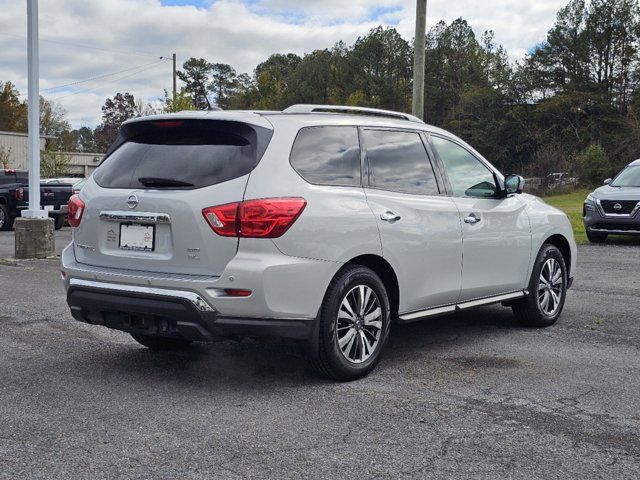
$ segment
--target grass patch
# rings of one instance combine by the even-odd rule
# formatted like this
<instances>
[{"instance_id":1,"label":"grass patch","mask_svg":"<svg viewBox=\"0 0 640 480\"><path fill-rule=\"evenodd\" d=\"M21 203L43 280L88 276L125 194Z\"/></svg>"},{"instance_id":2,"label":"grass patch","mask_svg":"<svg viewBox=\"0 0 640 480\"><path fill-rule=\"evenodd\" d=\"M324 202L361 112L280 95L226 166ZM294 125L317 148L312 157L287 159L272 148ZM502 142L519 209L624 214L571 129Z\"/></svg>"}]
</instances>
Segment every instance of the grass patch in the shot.
<instances>
[{"instance_id":1,"label":"grass patch","mask_svg":"<svg viewBox=\"0 0 640 480\"><path fill-rule=\"evenodd\" d=\"M583 222L582 211L584 201L586 197L591 191L587 189L580 189L572 192L558 195L553 195L544 197L545 202L565 212L568 216L572 225L576 242L580 244L588 243Z\"/></svg>"},{"instance_id":2,"label":"grass patch","mask_svg":"<svg viewBox=\"0 0 640 480\"><path fill-rule=\"evenodd\" d=\"M3 258L0 258L0 265L5 266L16 266L18 265L17 262Z\"/></svg>"}]
</instances>

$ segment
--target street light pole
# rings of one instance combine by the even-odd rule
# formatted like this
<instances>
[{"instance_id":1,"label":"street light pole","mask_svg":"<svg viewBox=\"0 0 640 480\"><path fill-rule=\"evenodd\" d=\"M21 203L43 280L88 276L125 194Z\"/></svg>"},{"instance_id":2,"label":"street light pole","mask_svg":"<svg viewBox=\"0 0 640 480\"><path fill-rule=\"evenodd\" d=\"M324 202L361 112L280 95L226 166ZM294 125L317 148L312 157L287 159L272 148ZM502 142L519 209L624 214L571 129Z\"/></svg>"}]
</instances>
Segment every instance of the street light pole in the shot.
<instances>
[{"instance_id":1,"label":"street light pole","mask_svg":"<svg viewBox=\"0 0 640 480\"><path fill-rule=\"evenodd\" d=\"M412 114L420 119L424 119L424 88L425 66L425 44L426 20L427 0L417 0L416 9L416 27L414 45L414 64L413 87L412 110Z\"/></svg>"},{"instance_id":2,"label":"street light pole","mask_svg":"<svg viewBox=\"0 0 640 480\"><path fill-rule=\"evenodd\" d=\"M22 216L30 218L48 218L48 213L40 208L40 150L39 73L38 17L38 0L27 0L27 21L28 73L28 157L29 179L29 199L28 210L22 211Z\"/></svg>"}]
</instances>

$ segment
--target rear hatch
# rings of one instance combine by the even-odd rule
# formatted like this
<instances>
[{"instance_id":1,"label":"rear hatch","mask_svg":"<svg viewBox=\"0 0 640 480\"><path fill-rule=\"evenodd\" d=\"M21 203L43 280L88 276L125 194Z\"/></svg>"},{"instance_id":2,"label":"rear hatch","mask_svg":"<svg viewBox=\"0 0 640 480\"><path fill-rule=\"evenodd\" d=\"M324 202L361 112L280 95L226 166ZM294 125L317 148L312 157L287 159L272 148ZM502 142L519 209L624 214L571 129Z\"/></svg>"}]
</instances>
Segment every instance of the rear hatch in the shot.
<instances>
[{"instance_id":1,"label":"rear hatch","mask_svg":"<svg viewBox=\"0 0 640 480\"><path fill-rule=\"evenodd\" d=\"M203 275L220 275L237 252L238 238L220 236L213 232L202 215L203 208L242 200L250 173L259 161L271 138L270 124L260 116L250 114L253 118L247 121L177 119L173 117L131 122L123 125L117 143L79 194L85 205L81 222L74 232L75 255L78 262L90 265L161 273Z\"/></svg>"}]
</instances>

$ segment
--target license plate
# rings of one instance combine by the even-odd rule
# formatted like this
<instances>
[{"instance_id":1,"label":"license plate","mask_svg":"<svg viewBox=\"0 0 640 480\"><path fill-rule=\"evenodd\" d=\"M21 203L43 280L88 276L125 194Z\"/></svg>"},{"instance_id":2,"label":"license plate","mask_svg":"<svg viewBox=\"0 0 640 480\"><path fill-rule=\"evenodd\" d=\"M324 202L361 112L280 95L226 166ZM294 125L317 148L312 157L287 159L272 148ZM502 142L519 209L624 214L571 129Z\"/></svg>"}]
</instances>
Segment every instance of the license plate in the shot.
<instances>
[{"instance_id":1,"label":"license plate","mask_svg":"<svg viewBox=\"0 0 640 480\"><path fill-rule=\"evenodd\" d=\"M119 248L127 250L152 251L154 250L155 231L155 225L125 224L120 224L120 235Z\"/></svg>"},{"instance_id":2,"label":"license plate","mask_svg":"<svg viewBox=\"0 0 640 480\"><path fill-rule=\"evenodd\" d=\"M54 207L53 205L45 205L44 208L45 211L53 211Z\"/></svg>"}]
</instances>

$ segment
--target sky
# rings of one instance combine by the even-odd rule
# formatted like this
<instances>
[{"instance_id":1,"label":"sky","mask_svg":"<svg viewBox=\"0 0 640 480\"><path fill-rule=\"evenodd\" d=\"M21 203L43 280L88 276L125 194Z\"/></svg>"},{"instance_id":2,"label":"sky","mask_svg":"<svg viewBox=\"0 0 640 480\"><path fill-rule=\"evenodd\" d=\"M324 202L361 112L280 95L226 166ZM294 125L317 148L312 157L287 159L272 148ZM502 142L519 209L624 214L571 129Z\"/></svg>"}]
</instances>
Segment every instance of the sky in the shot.
<instances>
[{"instance_id":1,"label":"sky","mask_svg":"<svg viewBox=\"0 0 640 480\"><path fill-rule=\"evenodd\" d=\"M176 52L179 66L190 57L201 57L216 63L229 63L240 73L252 73L256 65L274 53L304 53L331 46L340 39L350 44L377 25L393 26L410 42L413 36L415 25L415 0L55 0L40 0L40 94L63 105L73 128L100 124L101 108L106 98L127 90L139 98L150 101L163 97L163 89L171 90L171 54ZM427 29L441 20L449 22L459 17L466 18L478 36L487 29L494 30L496 42L505 46L512 60L520 59L535 45L542 41L554 22L557 12L569 0L537 0L531 3L520 0L495 0L484 2L473 0L428 0ZM0 80L13 82L24 96L27 90L26 0L0 0Z\"/></svg>"}]
</instances>

